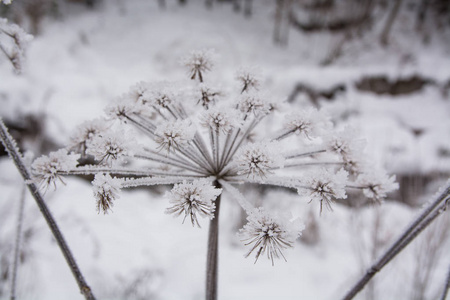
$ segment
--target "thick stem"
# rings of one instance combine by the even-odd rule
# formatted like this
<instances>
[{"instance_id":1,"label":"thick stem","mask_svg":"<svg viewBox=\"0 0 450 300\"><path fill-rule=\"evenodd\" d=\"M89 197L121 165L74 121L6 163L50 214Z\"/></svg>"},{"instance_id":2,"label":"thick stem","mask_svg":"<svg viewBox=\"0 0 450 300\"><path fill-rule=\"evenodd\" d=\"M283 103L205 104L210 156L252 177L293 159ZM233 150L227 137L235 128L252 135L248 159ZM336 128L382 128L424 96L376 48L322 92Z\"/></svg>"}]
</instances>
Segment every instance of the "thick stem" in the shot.
<instances>
[{"instance_id":1,"label":"thick stem","mask_svg":"<svg viewBox=\"0 0 450 300\"><path fill-rule=\"evenodd\" d=\"M28 188L36 202L52 233L79 287L80 291L87 300L96 300L90 288L87 284L70 250L57 224L40 193L36 184L32 183L30 174L23 161L21 155L16 147L16 143L7 131L7 129L0 117L0 138L9 154L23 178L28 184Z\"/></svg>"},{"instance_id":2,"label":"thick stem","mask_svg":"<svg viewBox=\"0 0 450 300\"><path fill-rule=\"evenodd\" d=\"M368 269L366 273L343 298L345 300L349 300L354 298L376 274L398 254L438 216L445 210L448 204L450 192L450 186L448 186L441 195L424 210L412 223L389 249Z\"/></svg>"},{"instance_id":3,"label":"thick stem","mask_svg":"<svg viewBox=\"0 0 450 300\"><path fill-rule=\"evenodd\" d=\"M221 196L218 196L215 201L215 207L214 218L210 222L209 232L208 239L207 260L206 273L206 300L217 300L218 266L218 241L219 219L220 204L221 200ZM221 188L221 185L216 180L214 184L216 188Z\"/></svg>"}]
</instances>

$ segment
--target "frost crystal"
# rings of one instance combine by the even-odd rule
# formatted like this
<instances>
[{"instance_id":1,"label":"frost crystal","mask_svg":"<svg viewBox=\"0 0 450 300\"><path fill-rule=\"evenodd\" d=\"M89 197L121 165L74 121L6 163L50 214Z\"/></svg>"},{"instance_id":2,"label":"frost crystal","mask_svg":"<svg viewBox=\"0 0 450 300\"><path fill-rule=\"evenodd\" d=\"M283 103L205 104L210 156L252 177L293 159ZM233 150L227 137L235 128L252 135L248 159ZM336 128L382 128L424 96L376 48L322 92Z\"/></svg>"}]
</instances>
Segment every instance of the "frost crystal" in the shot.
<instances>
[{"instance_id":1,"label":"frost crystal","mask_svg":"<svg viewBox=\"0 0 450 300\"><path fill-rule=\"evenodd\" d=\"M221 194L222 190L214 187L208 180L197 180L190 183L185 182L175 185L174 187L168 195L169 201L173 206L167 209L166 213L178 216L184 213L183 224L187 216L190 217L192 225L196 225L200 227L197 216L198 215L212 219L214 216L215 205L213 201Z\"/></svg>"},{"instance_id":2,"label":"frost crystal","mask_svg":"<svg viewBox=\"0 0 450 300\"><path fill-rule=\"evenodd\" d=\"M106 215L113 205L113 201L119 198L119 194L123 180L116 178L111 177L109 174L96 174L94 179L92 183L93 187L94 196L97 201L97 210L99 214L101 211Z\"/></svg>"},{"instance_id":3,"label":"frost crystal","mask_svg":"<svg viewBox=\"0 0 450 300\"><path fill-rule=\"evenodd\" d=\"M282 257L286 260L282 252L282 250L293 247L296 238L300 236L304 226L297 221L295 222L291 222L286 218L281 218L271 215L263 208L259 208L251 212L247 218L248 223L240 230L240 235L246 245L251 247L246 256L247 258L252 252L256 251L256 255L255 263L261 255L267 253L267 257L272 261L272 266L274 263L274 258Z\"/></svg>"},{"instance_id":4,"label":"frost crystal","mask_svg":"<svg viewBox=\"0 0 450 300\"><path fill-rule=\"evenodd\" d=\"M257 175L262 178L272 171L270 169L280 167L284 164L284 159L275 143L251 143L242 147L241 151L237 156L236 161L238 168L238 174L242 175L253 176Z\"/></svg>"},{"instance_id":5,"label":"frost crystal","mask_svg":"<svg viewBox=\"0 0 450 300\"><path fill-rule=\"evenodd\" d=\"M125 157L130 156L133 154L137 147L135 142L133 138L128 134L123 131L116 132L108 131L94 137L87 145L88 147L86 153L94 156L95 159L100 162L111 166L114 161L119 161Z\"/></svg>"},{"instance_id":6,"label":"frost crystal","mask_svg":"<svg viewBox=\"0 0 450 300\"><path fill-rule=\"evenodd\" d=\"M310 202L313 201L320 201L320 212L322 212L323 204L325 202L326 207L332 210L331 205L334 199L344 199L347 197L345 189L346 186L348 173L342 169L335 173L325 169L320 170L311 172L308 176L304 181L307 187L298 189L298 193L301 195L306 195L311 198Z\"/></svg>"},{"instance_id":7,"label":"frost crystal","mask_svg":"<svg viewBox=\"0 0 450 300\"><path fill-rule=\"evenodd\" d=\"M39 183L42 187L48 188L49 185L53 183L53 184L56 189L56 180L58 179L64 183L60 173L74 168L78 165L79 154L68 154L67 149L61 149L57 151L50 153L49 156L42 156L38 158L33 162L32 167L32 171L34 176L38 179Z\"/></svg>"},{"instance_id":8,"label":"frost crystal","mask_svg":"<svg viewBox=\"0 0 450 300\"><path fill-rule=\"evenodd\" d=\"M191 123L187 120L183 120L185 121L167 122L161 125L156 129L155 134L157 135L156 142L159 144L159 148L167 150L167 152L173 151L185 148L193 138L195 133L194 129Z\"/></svg>"},{"instance_id":9,"label":"frost crystal","mask_svg":"<svg viewBox=\"0 0 450 300\"><path fill-rule=\"evenodd\" d=\"M391 192L398 189L399 187L398 183L395 182L395 176L388 176L386 173L379 170L377 170L370 173L364 173L359 175L357 181L363 188L363 192L365 196L378 202L385 198L387 193Z\"/></svg>"}]
</instances>

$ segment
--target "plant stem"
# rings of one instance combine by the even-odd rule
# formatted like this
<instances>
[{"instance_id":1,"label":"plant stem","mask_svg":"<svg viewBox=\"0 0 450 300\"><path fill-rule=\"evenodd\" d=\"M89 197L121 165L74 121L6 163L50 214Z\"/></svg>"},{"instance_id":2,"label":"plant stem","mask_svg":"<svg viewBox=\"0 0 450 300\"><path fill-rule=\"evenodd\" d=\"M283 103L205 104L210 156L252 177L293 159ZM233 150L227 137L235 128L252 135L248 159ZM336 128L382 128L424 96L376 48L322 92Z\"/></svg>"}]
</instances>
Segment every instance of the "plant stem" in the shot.
<instances>
[{"instance_id":1,"label":"plant stem","mask_svg":"<svg viewBox=\"0 0 450 300\"><path fill-rule=\"evenodd\" d=\"M447 295L450 288L450 266L449 268L446 279L445 283L444 283L445 285L443 290L442 293L440 300L446 300Z\"/></svg>"},{"instance_id":2,"label":"plant stem","mask_svg":"<svg viewBox=\"0 0 450 300\"><path fill-rule=\"evenodd\" d=\"M412 223L397 240L367 271L366 273L343 298L345 300L353 299L375 275L378 272L398 254L438 216L447 208L450 192L450 185L438 197L435 201L430 204Z\"/></svg>"},{"instance_id":3,"label":"plant stem","mask_svg":"<svg viewBox=\"0 0 450 300\"><path fill-rule=\"evenodd\" d=\"M12 269L11 287L10 296L10 300L16 300L16 283L17 275L19 260L20 252L20 248L22 232L22 227L24 215L24 206L26 194L26 187L24 183L21 192L17 222L16 233L16 237L14 249L14 255Z\"/></svg>"},{"instance_id":4,"label":"plant stem","mask_svg":"<svg viewBox=\"0 0 450 300\"><path fill-rule=\"evenodd\" d=\"M221 199L221 194L215 199L215 205L214 218L210 222L209 232L208 239L207 258L206 277L206 300L217 300L218 266L218 240L219 218L220 205ZM214 184L216 188L222 188L219 182L215 181Z\"/></svg>"},{"instance_id":5,"label":"plant stem","mask_svg":"<svg viewBox=\"0 0 450 300\"><path fill-rule=\"evenodd\" d=\"M32 183L30 174L24 163L14 140L9 134L1 118L0 119L0 137L6 149L26 183L28 184L28 188L36 202L52 233L79 287L80 291L87 300L96 300L85 280L57 224L46 204L36 184Z\"/></svg>"}]
</instances>

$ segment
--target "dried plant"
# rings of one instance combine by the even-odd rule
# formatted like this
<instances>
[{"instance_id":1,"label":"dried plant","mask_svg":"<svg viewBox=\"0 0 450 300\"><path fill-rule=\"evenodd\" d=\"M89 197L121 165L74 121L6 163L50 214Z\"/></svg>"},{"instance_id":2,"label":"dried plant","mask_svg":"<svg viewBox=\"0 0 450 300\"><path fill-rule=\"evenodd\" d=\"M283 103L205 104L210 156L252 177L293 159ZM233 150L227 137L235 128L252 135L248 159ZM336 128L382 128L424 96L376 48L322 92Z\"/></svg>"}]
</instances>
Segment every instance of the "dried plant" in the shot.
<instances>
[{"instance_id":1,"label":"dried plant","mask_svg":"<svg viewBox=\"0 0 450 300\"><path fill-rule=\"evenodd\" d=\"M167 195L171 205L165 212L190 220L193 226L200 226L200 217L210 219L207 266L207 299L215 299L217 294L217 244L219 209L223 190L229 193L228 198L235 199L248 216L248 222L238 233L248 249L246 256L255 255L255 262L265 254L274 265L274 258L284 258L283 250L293 247L295 239L300 235L303 225L296 219L286 216L286 212L273 212L261 207L254 207L233 185L251 183L278 186L295 189L306 201L319 203L321 213L323 206L331 210L334 199L346 199L346 189L360 189L366 197L379 201L397 187L393 177L373 170L361 157L362 146L353 131L337 131L323 113L314 109L297 109L286 116L280 129L268 134L263 128L264 120L271 122L283 114L283 104L279 101L271 101L265 92L259 91L261 82L254 69L241 69L236 77L239 82L239 90L228 97L221 91L207 87L213 86L206 80L214 65L210 50L193 52L181 62L187 67L192 86L188 89L179 89L172 83L138 83L106 108L106 119L83 123L67 148L36 159L32 166L35 181L44 189L56 184L66 175L94 175L94 194L99 212L109 212L118 198L121 189L157 185L175 185ZM78 165L78 160L89 156L96 160L96 165ZM250 136L262 135L258 142L250 142Z\"/></svg>"}]
</instances>

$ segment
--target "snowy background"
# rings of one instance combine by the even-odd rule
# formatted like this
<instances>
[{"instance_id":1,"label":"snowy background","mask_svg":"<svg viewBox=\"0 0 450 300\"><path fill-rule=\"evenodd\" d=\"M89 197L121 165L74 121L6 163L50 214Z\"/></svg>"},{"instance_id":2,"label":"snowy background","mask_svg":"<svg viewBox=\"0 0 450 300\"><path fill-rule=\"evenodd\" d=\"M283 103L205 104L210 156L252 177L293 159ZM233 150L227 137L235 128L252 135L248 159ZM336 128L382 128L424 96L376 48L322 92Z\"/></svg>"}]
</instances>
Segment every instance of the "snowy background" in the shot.
<instances>
[{"instance_id":1,"label":"snowy background","mask_svg":"<svg viewBox=\"0 0 450 300\"><path fill-rule=\"evenodd\" d=\"M28 47L23 73L17 76L8 60L0 56L0 115L11 124L27 124L40 132L23 137L22 148L40 155L67 143L75 127L82 122L102 115L104 106L138 81L180 80L187 75L179 64L180 58L193 49L214 48L219 56L215 72L223 87L234 87L234 73L241 66L257 66L262 70L264 88L282 99L290 99L293 107L305 107L314 104L306 92L295 92L299 83L320 91L341 85L345 88L331 100L318 96L316 104L327 110L339 124L355 126L367 140L366 151L376 163L397 176L402 188L380 206L351 207L341 204L334 205L334 211L324 211L320 217L318 206L299 201L298 195L282 190L244 191L249 198L264 198L265 204L288 208L308 225L303 240L299 240L295 248L286 252L288 262L277 261L274 268L266 258L255 262L242 256L245 250L235 233L242 225L240 211L231 201L223 201L219 247L219 299L335 299L343 296L365 269L401 231L450 174L450 47L449 28L431 30L426 44L410 29L413 15L406 4L393 27L389 47L382 47L377 39L382 20L370 31L345 44L339 57L328 66L321 64L339 42L339 36L327 33L311 34L290 28L288 46L280 46L273 42L275 3L268 0L254 1L251 18L235 12L229 3L215 3L211 9L206 8L203 1L190 1L184 6L169 0L163 10L156 0L105 0L92 10L79 3L61 3L57 16L44 16L38 33ZM123 192L110 215L97 214L89 181L78 178L68 178L65 185L55 191L49 190L45 196L88 282L99 299L203 299L207 226L204 219L201 230L163 213L168 204L164 196L165 188ZM448 215L441 218L376 277L359 299L414 299L417 278L429 272L424 299L436 299L450 263L450 221ZM83 299L33 199L26 197L23 251L19 272L18 299ZM0 166L0 299L8 299L9 286L7 272L12 254L16 216L22 187L20 177L9 160L2 155ZM416 76L428 81L419 89L405 94L375 93L357 87L363 79L379 76L394 80ZM432 252L433 261L423 261L423 254ZM30 31L26 17L21 26Z\"/></svg>"}]
</instances>

